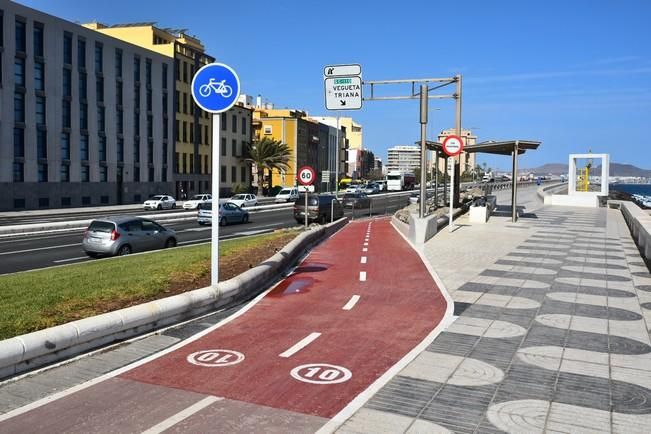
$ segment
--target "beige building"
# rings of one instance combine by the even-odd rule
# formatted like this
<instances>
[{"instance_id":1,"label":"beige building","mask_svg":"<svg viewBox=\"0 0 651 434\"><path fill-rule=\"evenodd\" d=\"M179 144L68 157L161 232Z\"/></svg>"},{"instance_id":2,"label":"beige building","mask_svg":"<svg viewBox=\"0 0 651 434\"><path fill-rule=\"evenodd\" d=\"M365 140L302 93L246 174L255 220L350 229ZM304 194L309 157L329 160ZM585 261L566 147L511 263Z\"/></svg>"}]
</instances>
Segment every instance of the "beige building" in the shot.
<instances>
[{"instance_id":1,"label":"beige building","mask_svg":"<svg viewBox=\"0 0 651 434\"><path fill-rule=\"evenodd\" d=\"M157 52L174 60L174 92L175 124L174 177L177 197L181 197L182 190L186 195L211 191L211 172L212 159L211 155L212 129L211 115L195 105L191 92L191 82L196 71L204 65L214 62L215 58L205 53L205 48L199 39L186 33L186 29L163 29L156 27L154 23L121 24L109 26L98 23L85 24L85 26L102 33ZM240 104L221 115L220 150L220 194L228 195L237 188L250 186L251 177L249 165L241 161L245 145L251 141L252 111Z\"/></svg>"},{"instance_id":2,"label":"beige building","mask_svg":"<svg viewBox=\"0 0 651 434\"><path fill-rule=\"evenodd\" d=\"M460 161L460 169L462 174L471 171L476 165L476 153L471 153L463 152L459 155ZM467 146L476 144L477 137L473 135L471 131L462 129L461 137L464 139L464 145ZM438 137L438 142L443 143L443 142L447 136L456 134L456 131L453 127L442 131ZM435 163L434 160L434 152L429 152L428 163L429 170L432 171ZM438 169L441 173L445 171L445 159L441 158L439 160Z\"/></svg>"}]
</instances>

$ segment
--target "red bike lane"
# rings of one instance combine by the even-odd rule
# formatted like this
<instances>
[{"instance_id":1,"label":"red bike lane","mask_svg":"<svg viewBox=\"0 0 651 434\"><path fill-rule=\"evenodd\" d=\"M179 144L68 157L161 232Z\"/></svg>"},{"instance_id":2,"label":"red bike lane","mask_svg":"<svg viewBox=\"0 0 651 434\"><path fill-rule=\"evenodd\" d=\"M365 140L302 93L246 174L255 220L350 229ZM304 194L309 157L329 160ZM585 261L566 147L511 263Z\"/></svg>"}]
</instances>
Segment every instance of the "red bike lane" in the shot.
<instances>
[{"instance_id":1,"label":"red bike lane","mask_svg":"<svg viewBox=\"0 0 651 434\"><path fill-rule=\"evenodd\" d=\"M242 315L174 351L125 372L113 380L146 387L171 389L190 393L198 397L213 396L225 400L210 403L211 407L234 401L326 419L332 418L430 334L442 320L446 311L446 301L418 254L407 244L386 219L352 222L312 251L294 272ZM101 395L102 382L91 388L101 388L91 395ZM192 417L184 422L189 430ZM74 411L74 406L68 406L66 413Z\"/></svg>"}]
</instances>

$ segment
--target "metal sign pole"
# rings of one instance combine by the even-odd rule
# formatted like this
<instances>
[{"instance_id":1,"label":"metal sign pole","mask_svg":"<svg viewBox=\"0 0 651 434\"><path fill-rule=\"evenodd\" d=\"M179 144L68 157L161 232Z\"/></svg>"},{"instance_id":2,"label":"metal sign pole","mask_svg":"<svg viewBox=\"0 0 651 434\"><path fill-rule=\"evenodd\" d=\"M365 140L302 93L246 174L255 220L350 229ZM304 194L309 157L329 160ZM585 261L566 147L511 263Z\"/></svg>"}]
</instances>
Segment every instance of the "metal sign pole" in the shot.
<instances>
[{"instance_id":1,"label":"metal sign pole","mask_svg":"<svg viewBox=\"0 0 651 434\"><path fill-rule=\"evenodd\" d=\"M212 114L212 197L211 251L211 286L216 289L219 279L219 196L219 181L220 159L219 155L220 133L220 124L221 114Z\"/></svg>"},{"instance_id":2,"label":"metal sign pole","mask_svg":"<svg viewBox=\"0 0 651 434\"><path fill-rule=\"evenodd\" d=\"M304 193L305 195L305 209L304 207L305 215L305 228L307 231L308 225L308 195L307 188Z\"/></svg>"},{"instance_id":3,"label":"metal sign pole","mask_svg":"<svg viewBox=\"0 0 651 434\"><path fill-rule=\"evenodd\" d=\"M454 198L455 162L455 157L448 157L448 165L450 168L450 191L449 214L449 232L453 232L453 214Z\"/></svg>"},{"instance_id":4,"label":"metal sign pole","mask_svg":"<svg viewBox=\"0 0 651 434\"><path fill-rule=\"evenodd\" d=\"M420 85L420 113L421 135L421 161L420 186L420 195L419 218L424 218L426 213L426 196L427 158L426 135L426 130L428 119L428 88L427 84Z\"/></svg>"}]
</instances>

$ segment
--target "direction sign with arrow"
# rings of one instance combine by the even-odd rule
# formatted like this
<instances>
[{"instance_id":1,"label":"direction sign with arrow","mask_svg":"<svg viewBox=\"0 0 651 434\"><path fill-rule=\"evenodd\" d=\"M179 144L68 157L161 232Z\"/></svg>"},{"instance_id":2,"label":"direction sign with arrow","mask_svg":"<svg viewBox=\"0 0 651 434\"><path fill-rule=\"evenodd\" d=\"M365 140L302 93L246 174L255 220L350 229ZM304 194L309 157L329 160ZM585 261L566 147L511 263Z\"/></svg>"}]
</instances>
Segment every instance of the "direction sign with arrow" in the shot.
<instances>
[{"instance_id":1,"label":"direction sign with arrow","mask_svg":"<svg viewBox=\"0 0 651 434\"><path fill-rule=\"evenodd\" d=\"M325 87L325 91L326 109L331 110L352 110L361 109L362 105L362 86L361 77L357 76L341 76L339 77L326 77L324 81Z\"/></svg>"}]
</instances>

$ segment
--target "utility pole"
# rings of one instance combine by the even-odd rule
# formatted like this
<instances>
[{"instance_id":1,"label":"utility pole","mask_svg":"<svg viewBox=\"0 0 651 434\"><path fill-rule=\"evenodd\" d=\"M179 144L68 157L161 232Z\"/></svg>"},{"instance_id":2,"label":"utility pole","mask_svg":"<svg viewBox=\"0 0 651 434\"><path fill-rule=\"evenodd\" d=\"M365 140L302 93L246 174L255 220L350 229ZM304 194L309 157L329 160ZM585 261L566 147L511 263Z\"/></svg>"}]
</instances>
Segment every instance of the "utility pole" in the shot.
<instances>
[{"instance_id":1,"label":"utility pole","mask_svg":"<svg viewBox=\"0 0 651 434\"><path fill-rule=\"evenodd\" d=\"M426 212L426 190L427 168L427 157L426 134L426 130L428 118L428 84L421 84L420 89L420 113L421 135L421 161L420 184L420 198L419 217L424 219Z\"/></svg>"},{"instance_id":2,"label":"utility pole","mask_svg":"<svg viewBox=\"0 0 651 434\"><path fill-rule=\"evenodd\" d=\"M455 75L456 87L456 92L454 97L456 101L455 132L456 135L461 138L461 114L462 92L462 79L461 75ZM461 177L460 168L460 159L455 158L455 162L453 170L459 175L453 178L455 184L451 187L454 189L454 197L453 202L455 207L459 207L460 197L460 181Z\"/></svg>"}]
</instances>

